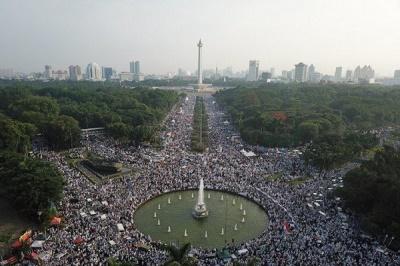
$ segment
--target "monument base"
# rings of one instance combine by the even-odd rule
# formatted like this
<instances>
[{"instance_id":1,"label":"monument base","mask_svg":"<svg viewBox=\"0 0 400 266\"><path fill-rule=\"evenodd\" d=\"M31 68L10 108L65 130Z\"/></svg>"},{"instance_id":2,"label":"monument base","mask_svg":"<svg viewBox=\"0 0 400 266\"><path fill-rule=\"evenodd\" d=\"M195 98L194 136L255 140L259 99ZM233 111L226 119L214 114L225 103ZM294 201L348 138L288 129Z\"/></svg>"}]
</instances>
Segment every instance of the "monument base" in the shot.
<instances>
[{"instance_id":1,"label":"monument base","mask_svg":"<svg viewBox=\"0 0 400 266\"><path fill-rule=\"evenodd\" d=\"M208 217L208 211L205 206L202 206L196 205L192 213L192 216L197 219L200 219Z\"/></svg>"},{"instance_id":2,"label":"monument base","mask_svg":"<svg viewBox=\"0 0 400 266\"><path fill-rule=\"evenodd\" d=\"M212 84L191 84L191 85L195 91L201 92L204 91L208 91L212 86Z\"/></svg>"}]
</instances>

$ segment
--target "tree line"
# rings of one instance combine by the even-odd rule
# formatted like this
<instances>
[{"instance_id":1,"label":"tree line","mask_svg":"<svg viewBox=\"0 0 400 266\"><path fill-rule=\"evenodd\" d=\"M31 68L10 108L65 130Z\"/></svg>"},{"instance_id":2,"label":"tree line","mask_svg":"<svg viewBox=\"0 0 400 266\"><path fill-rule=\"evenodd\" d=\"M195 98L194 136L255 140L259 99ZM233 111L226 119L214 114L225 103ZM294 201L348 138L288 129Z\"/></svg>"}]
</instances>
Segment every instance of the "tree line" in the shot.
<instances>
[{"instance_id":1,"label":"tree line","mask_svg":"<svg viewBox=\"0 0 400 266\"><path fill-rule=\"evenodd\" d=\"M180 97L176 92L168 90L155 90L141 87L133 89L122 87L117 84L81 82L30 82L0 81L0 196L9 200L18 211L31 217L37 218L38 211L42 214L41 218L46 217L50 206L61 199L64 183L63 177L52 164L27 155L32 148L32 140L39 134L46 138L52 148L59 150L78 146L81 138L81 128L94 127L104 127L110 135L122 142L138 143L144 141L151 141L154 133L167 113Z\"/></svg>"},{"instance_id":2,"label":"tree line","mask_svg":"<svg viewBox=\"0 0 400 266\"><path fill-rule=\"evenodd\" d=\"M364 150L372 147L377 144L377 139L369 133L371 129L393 125L397 125L400 121L400 87L344 85L340 84L270 84L251 88L240 86L233 89L229 89L218 92L215 96L219 104L224 106L244 140L251 144L273 147L293 147L308 144L306 156L307 161L321 168L329 169L356 157Z\"/></svg>"},{"instance_id":3,"label":"tree line","mask_svg":"<svg viewBox=\"0 0 400 266\"><path fill-rule=\"evenodd\" d=\"M143 87L131 89L113 86L109 87L95 83L65 82L66 83L55 82L51 83L16 84L0 87L0 124L4 129L0 136L0 148L5 148L20 151L25 149L33 135L40 133L48 140L50 145L56 149L65 149L79 145L81 128L104 127L112 137L124 142L137 142L150 141L155 131L168 111L178 100L179 96L176 92L168 90L154 90Z\"/></svg>"},{"instance_id":4,"label":"tree line","mask_svg":"<svg viewBox=\"0 0 400 266\"><path fill-rule=\"evenodd\" d=\"M193 117L193 122L192 126L193 128L191 136L191 146L193 151L200 152L204 152L208 146L208 118L204 102L204 98L200 96L196 96L196 100Z\"/></svg>"},{"instance_id":5,"label":"tree line","mask_svg":"<svg viewBox=\"0 0 400 266\"><path fill-rule=\"evenodd\" d=\"M372 234L380 236L387 236L385 240L385 244L396 249L400 248L400 155L400 151L386 145L384 149L376 153L373 159L362 163L360 167L349 171L344 178L344 187L337 192L344 198L346 207L353 211L359 217L363 229Z\"/></svg>"}]
</instances>

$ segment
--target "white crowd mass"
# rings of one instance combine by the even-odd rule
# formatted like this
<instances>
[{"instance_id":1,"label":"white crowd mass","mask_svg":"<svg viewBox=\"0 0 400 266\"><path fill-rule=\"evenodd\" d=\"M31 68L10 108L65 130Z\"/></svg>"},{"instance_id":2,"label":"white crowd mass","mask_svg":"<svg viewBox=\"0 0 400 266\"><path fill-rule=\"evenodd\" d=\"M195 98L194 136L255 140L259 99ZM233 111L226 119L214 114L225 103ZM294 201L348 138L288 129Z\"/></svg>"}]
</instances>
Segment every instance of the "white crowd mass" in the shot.
<instances>
[{"instance_id":1,"label":"white crowd mass","mask_svg":"<svg viewBox=\"0 0 400 266\"><path fill-rule=\"evenodd\" d=\"M69 166L66 159L61 153L47 152L44 157L55 163L66 179L64 198L57 207L64 220L62 227L53 227L47 230L48 239L45 243L41 252L48 252L47 265L105 265L109 256L124 261L135 261L143 265L162 265L168 258L168 254L159 247L159 243L138 231L135 226L134 213L140 204L164 192L187 188L197 188L201 177L207 189L218 189L239 193L259 203L268 214L269 222L262 234L257 238L244 243L227 245L227 249L242 263L252 256L260 257L263 265L400 265L399 255L386 249L360 231L352 216L343 212L341 199L333 196L334 188L342 186L342 178L348 168L338 169L321 176L317 170L306 166L301 158L302 148L292 149L267 148L250 146L242 142L234 128L227 120L223 110L215 103L212 96L204 96L209 118L209 151L203 154L190 152L190 137L195 97L190 95L168 114L165 124L165 130L160 133L165 146L160 150L155 150L150 147L133 147L119 144L106 137L92 139L87 144L90 150L106 158L115 159L136 170L134 174L126 175L119 179L113 179L97 185L91 183L79 172ZM199 265L224 265L224 261L215 256L215 250L193 248L189 253L199 259ZM311 177L302 184L295 186L285 182L303 176ZM281 174L281 180L273 182L265 177ZM73 150L78 155L84 153L85 147ZM253 152L256 156L245 156L241 150ZM78 245L73 242L78 236L84 241Z\"/></svg>"}]
</instances>

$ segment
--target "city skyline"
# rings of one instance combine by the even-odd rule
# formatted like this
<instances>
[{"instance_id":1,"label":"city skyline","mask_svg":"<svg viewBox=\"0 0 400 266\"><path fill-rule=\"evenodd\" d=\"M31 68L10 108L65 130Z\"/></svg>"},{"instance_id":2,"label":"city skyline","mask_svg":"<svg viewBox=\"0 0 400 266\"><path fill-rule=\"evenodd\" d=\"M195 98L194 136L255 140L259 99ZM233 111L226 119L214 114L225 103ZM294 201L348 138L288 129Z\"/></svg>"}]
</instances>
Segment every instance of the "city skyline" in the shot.
<instances>
[{"instance_id":1,"label":"city skyline","mask_svg":"<svg viewBox=\"0 0 400 266\"><path fill-rule=\"evenodd\" d=\"M343 70L352 69L359 65L372 65L380 76L393 76L394 70L400 68L400 34L396 26L400 24L400 0L389 0L384 3L376 0L365 0L339 1L324 3L315 0L305 1L253 1L247 5L237 1L204 1L200 2L160 1L145 2L122 0L117 2L65 1L54 1L44 0L31 2L3 0L0 4L0 31L3 40L0 44L0 68L12 68L18 72L33 72L41 70L43 65L50 64L55 69L66 69L70 65L84 66L89 62L97 62L101 65L110 66L121 71L129 71L129 57L145 62L142 72L158 74L175 72L180 68L192 71L196 70L196 61L194 41L202 38L207 45L205 51L204 69L232 67L236 71L248 69L248 61L254 58L260 61L260 69L273 67L279 71L293 69L297 61L318 66L320 72L334 74L335 66L343 66Z\"/></svg>"}]
</instances>

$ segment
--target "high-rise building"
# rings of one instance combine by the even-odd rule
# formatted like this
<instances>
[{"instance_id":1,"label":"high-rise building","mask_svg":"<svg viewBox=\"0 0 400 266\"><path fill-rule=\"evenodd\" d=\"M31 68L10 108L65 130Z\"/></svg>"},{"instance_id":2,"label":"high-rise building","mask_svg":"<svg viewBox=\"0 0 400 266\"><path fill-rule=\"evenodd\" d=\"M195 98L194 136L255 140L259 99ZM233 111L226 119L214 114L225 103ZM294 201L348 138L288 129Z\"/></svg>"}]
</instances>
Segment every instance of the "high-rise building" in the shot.
<instances>
[{"instance_id":1,"label":"high-rise building","mask_svg":"<svg viewBox=\"0 0 400 266\"><path fill-rule=\"evenodd\" d=\"M256 81L258 80L259 70L259 61L257 60L250 60L249 63L249 72L247 78L248 81Z\"/></svg>"},{"instance_id":2,"label":"high-rise building","mask_svg":"<svg viewBox=\"0 0 400 266\"><path fill-rule=\"evenodd\" d=\"M322 74L318 72L314 72L311 77L311 80L313 83L317 83L321 81L323 76Z\"/></svg>"},{"instance_id":3,"label":"high-rise building","mask_svg":"<svg viewBox=\"0 0 400 266\"><path fill-rule=\"evenodd\" d=\"M131 61L130 64L130 73L136 73L135 70L135 61Z\"/></svg>"},{"instance_id":4,"label":"high-rise building","mask_svg":"<svg viewBox=\"0 0 400 266\"><path fill-rule=\"evenodd\" d=\"M312 64L311 64L308 69L307 77L307 81L314 82L313 77L313 76L315 72L315 66Z\"/></svg>"},{"instance_id":5,"label":"high-rise building","mask_svg":"<svg viewBox=\"0 0 400 266\"><path fill-rule=\"evenodd\" d=\"M355 70L354 71L354 81L357 82L358 82L359 79L361 74L361 70L360 66L357 66Z\"/></svg>"},{"instance_id":6,"label":"high-rise building","mask_svg":"<svg viewBox=\"0 0 400 266\"><path fill-rule=\"evenodd\" d=\"M111 79L113 75L113 71L112 67L102 67L102 78L106 80L111 80Z\"/></svg>"},{"instance_id":7,"label":"high-rise building","mask_svg":"<svg viewBox=\"0 0 400 266\"><path fill-rule=\"evenodd\" d=\"M68 75L68 72L65 70L56 70L58 71L53 71L52 74L52 78L56 80L66 80Z\"/></svg>"},{"instance_id":8,"label":"high-rise building","mask_svg":"<svg viewBox=\"0 0 400 266\"><path fill-rule=\"evenodd\" d=\"M69 67L69 78L72 80L77 81L82 79L82 74L81 67L78 65L75 66L71 65Z\"/></svg>"},{"instance_id":9,"label":"high-rise building","mask_svg":"<svg viewBox=\"0 0 400 266\"><path fill-rule=\"evenodd\" d=\"M283 70L281 75L282 79L288 79L288 71L284 70Z\"/></svg>"},{"instance_id":10,"label":"high-rise building","mask_svg":"<svg viewBox=\"0 0 400 266\"><path fill-rule=\"evenodd\" d=\"M130 72L121 72L119 75L121 81L133 81L134 79L135 74Z\"/></svg>"},{"instance_id":11,"label":"high-rise building","mask_svg":"<svg viewBox=\"0 0 400 266\"><path fill-rule=\"evenodd\" d=\"M272 67L270 70L271 76L272 79L275 75L275 68Z\"/></svg>"},{"instance_id":12,"label":"high-rise building","mask_svg":"<svg viewBox=\"0 0 400 266\"><path fill-rule=\"evenodd\" d=\"M352 80L352 70L347 70L346 73L346 77L345 77L347 82L353 81Z\"/></svg>"},{"instance_id":13,"label":"high-rise building","mask_svg":"<svg viewBox=\"0 0 400 266\"><path fill-rule=\"evenodd\" d=\"M14 75L14 70L11 68L2 68L4 69L0 69L0 78L4 78L9 79L13 77Z\"/></svg>"},{"instance_id":14,"label":"high-rise building","mask_svg":"<svg viewBox=\"0 0 400 266\"><path fill-rule=\"evenodd\" d=\"M141 74L140 61L136 61L135 64L135 74Z\"/></svg>"},{"instance_id":15,"label":"high-rise building","mask_svg":"<svg viewBox=\"0 0 400 266\"><path fill-rule=\"evenodd\" d=\"M86 69L86 76L88 80L98 81L101 80L102 75L100 67L97 63L89 63Z\"/></svg>"},{"instance_id":16,"label":"high-rise building","mask_svg":"<svg viewBox=\"0 0 400 266\"><path fill-rule=\"evenodd\" d=\"M394 75L394 79L399 80L400 80L400 70L395 70Z\"/></svg>"},{"instance_id":17,"label":"high-rise building","mask_svg":"<svg viewBox=\"0 0 400 266\"><path fill-rule=\"evenodd\" d=\"M49 65L45 65L45 69L44 76L46 79L51 79L53 78L52 73L52 67Z\"/></svg>"},{"instance_id":18,"label":"high-rise building","mask_svg":"<svg viewBox=\"0 0 400 266\"><path fill-rule=\"evenodd\" d=\"M335 71L335 75L334 78L335 76L335 81L337 82L341 81L342 77L342 67L340 66L341 67L336 67Z\"/></svg>"},{"instance_id":19,"label":"high-rise building","mask_svg":"<svg viewBox=\"0 0 400 266\"><path fill-rule=\"evenodd\" d=\"M295 65L295 75L294 80L297 82L305 82L307 78L307 65L301 62L301 63Z\"/></svg>"}]
</instances>

